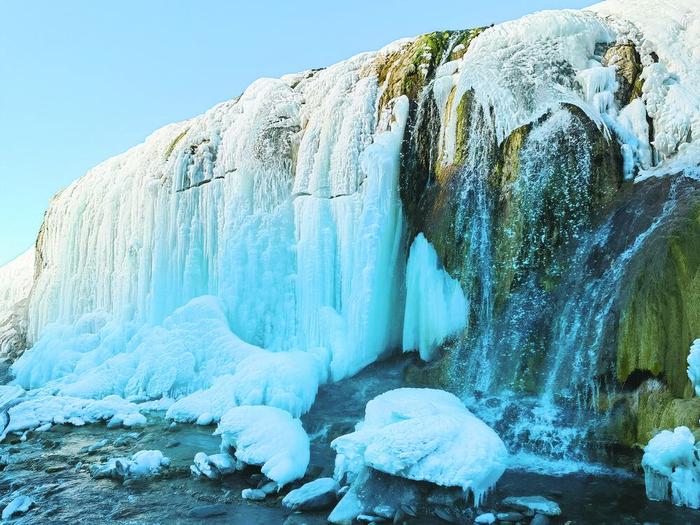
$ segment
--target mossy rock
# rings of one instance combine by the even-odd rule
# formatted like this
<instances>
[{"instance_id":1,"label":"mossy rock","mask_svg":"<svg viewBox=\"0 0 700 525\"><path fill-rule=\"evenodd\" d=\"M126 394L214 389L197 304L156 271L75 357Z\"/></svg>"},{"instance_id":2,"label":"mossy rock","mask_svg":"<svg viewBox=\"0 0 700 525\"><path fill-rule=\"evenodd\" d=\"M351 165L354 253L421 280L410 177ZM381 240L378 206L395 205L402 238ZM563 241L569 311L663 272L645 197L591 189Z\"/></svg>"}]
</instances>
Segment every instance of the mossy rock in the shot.
<instances>
[{"instance_id":1,"label":"mossy rock","mask_svg":"<svg viewBox=\"0 0 700 525\"><path fill-rule=\"evenodd\" d=\"M618 380L623 383L635 372L644 371L663 378L674 396L682 397L690 394L690 385L687 378L686 361L690 345L700 332L700 200L693 205L679 211L676 218L668 224L649 242L636 261L628 277L622 302L618 332L616 368Z\"/></svg>"},{"instance_id":2,"label":"mossy rock","mask_svg":"<svg viewBox=\"0 0 700 525\"><path fill-rule=\"evenodd\" d=\"M627 447L643 447L658 433L663 430L684 426L689 428L695 433L700 435L700 398L696 397L682 399L674 397L672 393L661 383L654 379L640 386L635 392L624 393L615 395L610 401L610 406L601 406L604 411L609 409L611 416L609 430L613 441Z\"/></svg>"},{"instance_id":3,"label":"mossy rock","mask_svg":"<svg viewBox=\"0 0 700 525\"><path fill-rule=\"evenodd\" d=\"M639 55L632 41L624 43L616 44L608 48L603 56L602 64L605 66L616 66L616 79L618 83L618 89L615 96L620 105L624 106L633 100L641 96L643 82L641 77L642 67Z\"/></svg>"}]
</instances>

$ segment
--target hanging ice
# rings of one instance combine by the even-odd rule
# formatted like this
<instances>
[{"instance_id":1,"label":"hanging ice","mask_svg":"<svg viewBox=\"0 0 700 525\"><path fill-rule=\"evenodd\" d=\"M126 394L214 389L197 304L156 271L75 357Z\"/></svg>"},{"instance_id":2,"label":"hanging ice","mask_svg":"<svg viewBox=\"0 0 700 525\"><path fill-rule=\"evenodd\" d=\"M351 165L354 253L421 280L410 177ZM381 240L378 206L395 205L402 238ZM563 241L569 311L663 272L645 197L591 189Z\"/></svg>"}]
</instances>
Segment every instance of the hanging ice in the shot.
<instances>
[{"instance_id":1,"label":"hanging ice","mask_svg":"<svg viewBox=\"0 0 700 525\"><path fill-rule=\"evenodd\" d=\"M429 360L433 357L435 349L448 337L457 333L465 327L467 316L467 306L464 294L458 281L454 279L442 268L435 250L421 232L415 239L411 247L407 264L406 279L407 296L404 318L403 347L404 351L418 349L422 360Z\"/></svg>"}]
</instances>

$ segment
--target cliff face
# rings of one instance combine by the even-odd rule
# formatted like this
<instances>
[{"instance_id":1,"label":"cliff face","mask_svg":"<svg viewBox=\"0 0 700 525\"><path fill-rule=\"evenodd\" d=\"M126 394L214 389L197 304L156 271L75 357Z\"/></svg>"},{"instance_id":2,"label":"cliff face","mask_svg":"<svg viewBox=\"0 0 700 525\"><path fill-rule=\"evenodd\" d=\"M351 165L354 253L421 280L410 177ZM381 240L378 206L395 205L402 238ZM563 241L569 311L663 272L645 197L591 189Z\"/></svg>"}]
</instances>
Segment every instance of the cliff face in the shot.
<instances>
[{"instance_id":1,"label":"cliff face","mask_svg":"<svg viewBox=\"0 0 700 525\"><path fill-rule=\"evenodd\" d=\"M23 352L27 345L26 337L27 329L27 308L35 270L34 259L34 247L4 266L0 268L0 359L13 360Z\"/></svg>"},{"instance_id":2,"label":"cliff face","mask_svg":"<svg viewBox=\"0 0 700 525\"><path fill-rule=\"evenodd\" d=\"M699 416L684 374L689 343L700 334L699 273L700 66L694 48L700 16L694 1L676 0L668 10L651 0L610 1L586 11L549 11L490 28L436 33L402 41L324 69L255 82L241 96L191 120L163 128L133 149L98 166L53 199L37 245L37 272L24 321L32 348L13 366L20 384L69 390L79 383L81 395L182 395L210 385L223 368L207 354L181 345L143 347L142 342L182 321L178 309L205 295L215 296L230 332L250 345L278 352L299 350L313 354L325 376L335 381L402 347L439 361L411 372L412 380L452 388L471 400L493 395L492 423L507 426L512 396L527 396L536 408L523 420L545 425L561 409L567 413L555 454L571 455L584 420L605 419L613 441L634 444L679 413L696 424ZM514 447L522 439L515 430L504 431ZM648 409L650 394L661 404L655 412ZM195 372L180 369L183 358ZM525 438L537 448L538 435Z\"/></svg>"}]
</instances>

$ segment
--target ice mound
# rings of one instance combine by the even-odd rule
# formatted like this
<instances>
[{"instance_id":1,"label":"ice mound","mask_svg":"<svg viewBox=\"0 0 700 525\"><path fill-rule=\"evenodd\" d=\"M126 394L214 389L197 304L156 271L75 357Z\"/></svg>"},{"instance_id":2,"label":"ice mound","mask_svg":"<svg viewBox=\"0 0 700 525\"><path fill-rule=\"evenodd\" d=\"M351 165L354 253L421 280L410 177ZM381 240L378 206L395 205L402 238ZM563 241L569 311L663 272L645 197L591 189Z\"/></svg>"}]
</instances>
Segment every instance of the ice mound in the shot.
<instances>
[{"instance_id":1,"label":"ice mound","mask_svg":"<svg viewBox=\"0 0 700 525\"><path fill-rule=\"evenodd\" d=\"M148 325L130 334L130 326L118 326L97 315L84 316L82 321L74 326L54 326L43 339L21 357L12 367L18 384L73 397L98 398L113 394L131 398L148 399L182 398L169 407L168 417L180 421L194 421L204 414L212 415L210 419L218 421L227 409L242 404L267 404L287 410L295 416L305 413L313 403L319 384L326 380L326 367L315 354L302 352L272 353L244 342L230 331L220 300L211 296L201 296L180 307L159 326Z\"/></svg>"},{"instance_id":2,"label":"ice mound","mask_svg":"<svg viewBox=\"0 0 700 525\"><path fill-rule=\"evenodd\" d=\"M645 475L646 496L651 500L660 501L672 501L674 505L700 508L700 450L691 431L686 427L677 427L674 431L664 430L652 438L645 448L642 463Z\"/></svg>"},{"instance_id":3,"label":"ice mound","mask_svg":"<svg viewBox=\"0 0 700 525\"><path fill-rule=\"evenodd\" d=\"M124 479L137 479L155 476L160 473L161 469L170 465L170 459L164 456L160 450L143 450L136 453L129 458L113 458L103 465L94 465L91 474L96 479L103 478Z\"/></svg>"},{"instance_id":4,"label":"ice mound","mask_svg":"<svg viewBox=\"0 0 700 525\"><path fill-rule=\"evenodd\" d=\"M100 400L94 400L63 396L36 396L20 402L8 409L9 421L4 433L32 430L45 425L60 424L71 424L77 426L100 421L108 421L108 425L129 427L146 425L146 418L140 412L138 406L117 396L108 396Z\"/></svg>"},{"instance_id":5,"label":"ice mound","mask_svg":"<svg viewBox=\"0 0 700 525\"><path fill-rule=\"evenodd\" d=\"M460 487L466 494L473 493L475 505L479 505L487 493L496 483L506 468L508 457L504 443L494 431L469 411L457 397L442 390L401 388L380 395L367 404L364 421L358 423L355 432L336 438L331 445L337 451L335 476L339 479L348 474L354 478L367 467L386 473L417 481L426 481L445 487Z\"/></svg>"},{"instance_id":6,"label":"ice mound","mask_svg":"<svg viewBox=\"0 0 700 525\"><path fill-rule=\"evenodd\" d=\"M325 379L320 361L311 354L302 352L256 352L241 362L234 373L216 378L210 388L198 391L175 402L168 410L166 417L181 422L195 421L203 414L209 414L212 421L219 421L225 412L232 407L242 405L269 405L288 411L293 417L298 417L307 412L315 400L319 384Z\"/></svg>"},{"instance_id":7,"label":"ice mound","mask_svg":"<svg viewBox=\"0 0 700 525\"><path fill-rule=\"evenodd\" d=\"M459 282L451 277L442 267L434 248L422 233L418 233L410 249L406 273L407 294L404 318L403 341L403 351L418 350L422 360L431 360L436 349L446 338L459 332L467 325L467 303Z\"/></svg>"},{"instance_id":8,"label":"ice mound","mask_svg":"<svg viewBox=\"0 0 700 525\"><path fill-rule=\"evenodd\" d=\"M691 346L687 360L688 364L688 377L693 385L696 396L700 396L700 339L696 339Z\"/></svg>"},{"instance_id":9,"label":"ice mound","mask_svg":"<svg viewBox=\"0 0 700 525\"><path fill-rule=\"evenodd\" d=\"M236 460L251 465L259 465L263 474L277 483L279 487L304 476L310 457L310 441L299 419L294 418L287 412L278 408L265 406L242 406L229 409L223 416L215 434L222 437L221 451L232 450Z\"/></svg>"}]
</instances>

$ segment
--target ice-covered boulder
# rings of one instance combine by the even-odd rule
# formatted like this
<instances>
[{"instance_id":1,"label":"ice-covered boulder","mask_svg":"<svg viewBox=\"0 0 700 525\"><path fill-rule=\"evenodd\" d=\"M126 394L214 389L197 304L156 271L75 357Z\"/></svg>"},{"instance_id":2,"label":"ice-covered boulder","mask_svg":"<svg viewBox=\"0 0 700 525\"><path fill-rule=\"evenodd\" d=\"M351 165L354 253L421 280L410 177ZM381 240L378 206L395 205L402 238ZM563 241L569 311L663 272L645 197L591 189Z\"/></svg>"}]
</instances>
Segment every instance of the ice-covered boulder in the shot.
<instances>
[{"instance_id":1,"label":"ice-covered boulder","mask_svg":"<svg viewBox=\"0 0 700 525\"><path fill-rule=\"evenodd\" d=\"M645 448L642 463L645 475L646 496L651 500L660 501L672 501L675 505L696 508L700 508L700 450L691 431L686 427L677 427L674 431L664 430L652 438Z\"/></svg>"},{"instance_id":2,"label":"ice-covered boulder","mask_svg":"<svg viewBox=\"0 0 700 525\"><path fill-rule=\"evenodd\" d=\"M519 511L530 511L542 514L548 516L559 516L561 512L560 506L554 501L548 499L542 496L513 496L505 498L501 504Z\"/></svg>"},{"instance_id":3,"label":"ice-covered boulder","mask_svg":"<svg viewBox=\"0 0 700 525\"><path fill-rule=\"evenodd\" d=\"M222 476L236 472L236 459L227 453L208 455L203 452L198 452L194 458L194 464L190 466L190 470L194 475L211 479L218 479Z\"/></svg>"},{"instance_id":4,"label":"ice-covered boulder","mask_svg":"<svg viewBox=\"0 0 700 525\"><path fill-rule=\"evenodd\" d=\"M337 502L338 494L340 486L336 480L332 478L319 478L304 485L297 489L290 491L285 497L282 502L284 506L294 511L315 510L323 509L333 505Z\"/></svg>"},{"instance_id":5,"label":"ice-covered boulder","mask_svg":"<svg viewBox=\"0 0 700 525\"><path fill-rule=\"evenodd\" d=\"M357 425L355 432L339 437L331 443L336 452L336 477L341 478L347 474L354 478L368 467L381 472L417 481L426 481L445 487L460 487L467 495L472 492L475 505L479 505L488 492L496 483L506 468L508 457L504 443L494 431L469 411L457 397L444 391L429 389L401 388L384 393L367 404L364 420Z\"/></svg>"},{"instance_id":6,"label":"ice-covered boulder","mask_svg":"<svg viewBox=\"0 0 700 525\"><path fill-rule=\"evenodd\" d=\"M136 453L129 458L123 457L110 459L105 465L94 465L90 473L95 479L106 478L110 478L122 480L131 479L137 479L155 476L160 473L163 467L167 467L170 463L170 459L164 456L160 450L143 450Z\"/></svg>"},{"instance_id":7,"label":"ice-covered boulder","mask_svg":"<svg viewBox=\"0 0 700 525\"><path fill-rule=\"evenodd\" d=\"M290 482L303 477L310 459L310 444L308 436L303 428L300 420L292 417L288 412L274 407L264 406L242 406L232 408L224 414L215 432L222 440L222 451L232 450L236 459L246 464L261 466L261 472L281 487Z\"/></svg>"}]
</instances>

